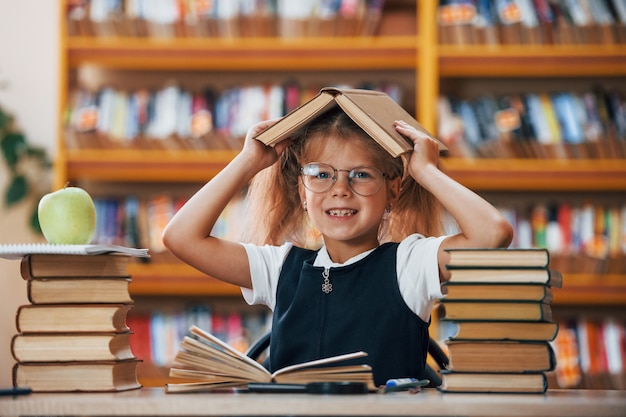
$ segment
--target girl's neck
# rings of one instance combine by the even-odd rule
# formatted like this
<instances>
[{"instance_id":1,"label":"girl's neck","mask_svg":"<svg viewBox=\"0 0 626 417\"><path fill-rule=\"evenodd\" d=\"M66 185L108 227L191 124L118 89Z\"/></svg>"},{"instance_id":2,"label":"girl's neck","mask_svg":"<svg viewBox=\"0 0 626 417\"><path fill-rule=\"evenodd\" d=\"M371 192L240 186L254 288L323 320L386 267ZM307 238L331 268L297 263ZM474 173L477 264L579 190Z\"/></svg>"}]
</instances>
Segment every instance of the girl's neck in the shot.
<instances>
[{"instance_id":1,"label":"girl's neck","mask_svg":"<svg viewBox=\"0 0 626 417\"><path fill-rule=\"evenodd\" d=\"M350 259L360 254L378 247L379 243L377 240L373 242L364 242L361 244L357 244L345 242L339 242L335 241L325 242L326 249L331 260L335 263L342 264L346 262Z\"/></svg>"}]
</instances>

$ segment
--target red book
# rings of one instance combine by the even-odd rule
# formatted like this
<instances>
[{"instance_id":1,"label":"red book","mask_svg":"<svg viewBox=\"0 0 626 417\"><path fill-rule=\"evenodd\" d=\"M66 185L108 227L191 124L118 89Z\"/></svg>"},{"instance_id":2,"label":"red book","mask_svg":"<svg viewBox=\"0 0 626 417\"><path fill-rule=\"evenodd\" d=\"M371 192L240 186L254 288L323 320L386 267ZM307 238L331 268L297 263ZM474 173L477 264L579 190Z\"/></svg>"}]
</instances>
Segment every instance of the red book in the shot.
<instances>
[{"instance_id":1,"label":"red book","mask_svg":"<svg viewBox=\"0 0 626 417\"><path fill-rule=\"evenodd\" d=\"M128 315L127 320L127 325L130 329L132 333L130 340L130 344L131 350L137 358L146 362L151 362L152 358L150 327L150 314L140 313L135 314L131 311Z\"/></svg>"}]
</instances>

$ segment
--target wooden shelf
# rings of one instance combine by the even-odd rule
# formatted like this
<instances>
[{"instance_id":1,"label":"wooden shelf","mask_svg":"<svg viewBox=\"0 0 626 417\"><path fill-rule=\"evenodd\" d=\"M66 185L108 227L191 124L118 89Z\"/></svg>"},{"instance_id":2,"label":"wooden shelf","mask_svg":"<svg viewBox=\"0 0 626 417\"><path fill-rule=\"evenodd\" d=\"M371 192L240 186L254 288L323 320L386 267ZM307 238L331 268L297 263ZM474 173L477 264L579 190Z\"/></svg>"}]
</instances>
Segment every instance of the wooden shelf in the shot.
<instances>
[{"instance_id":1,"label":"wooden shelf","mask_svg":"<svg viewBox=\"0 0 626 417\"><path fill-rule=\"evenodd\" d=\"M442 169L469 188L484 191L543 191L558 190L581 191L626 191L626 161L622 159L475 159L441 158ZM218 172L236 155L237 151L225 150L215 151L180 150L172 151L165 150L97 149L89 150L67 150L66 162L69 178L129 182L137 181L146 182L190 182L205 181Z\"/></svg>"},{"instance_id":2,"label":"wooden shelf","mask_svg":"<svg viewBox=\"0 0 626 417\"><path fill-rule=\"evenodd\" d=\"M441 162L443 170L469 188L480 191L626 191L626 161L622 159L596 159L590 160L562 159L469 159L445 158Z\"/></svg>"},{"instance_id":3,"label":"wooden shelf","mask_svg":"<svg viewBox=\"0 0 626 417\"><path fill-rule=\"evenodd\" d=\"M241 296L240 288L217 280L202 273L185 264L179 263L155 263L147 264L135 263L130 265L129 272L132 277L130 288L131 296L151 295L176 296L174 295L191 296L207 295L212 296Z\"/></svg>"},{"instance_id":4,"label":"wooden shelf","mask_svg":"<svg viewBox=\"0 0 626 417\"><path fill-rule=\"evenodd\" d=\"M440 76L445 77L539 77L556 76L561 77L598 76L626 76L626 45L546 45L542 46L520 45L473 46L443 45L438 49Z\"/></svg>"},{"instance_id":5,"label":"wooden shelf","mask_svg":"<svg viewBox=\"0 0 626 417\"><path fill-rule=\"evenodd\" d=\"M161 263L157 262L145 264L137 262L130 265L129 271L132 277L131 292L134 296L149 295L180 295L237 296L241 295L239 287L221 282L198 271L183 263ZM564 273L563 288L555 289L553 305L607 305L626 306L626 276L621 274Z\"/></svg>"},{"instance_id":6,"label":"wooden shelf","mask_svg":"<svg viewBox=\"0 0 626 417\"><path fill-rule=\"evenodd\" d=\"M623 274L605 274L601 275L587 274L564 274L563 288L554 289L554 298L552 304L555 306L575 305L580 306L591 306L598 305L605 306L626 307L626 276Z\"/></svg>"},{"instance_id":7,"label":"wooden shelf","mask_svg":"<svg viewBox=\"0 0 626 417\"><path fill-rule=\"evenodd\" d=\"M418 41L416 36L390 36L385 37L297 38L243 38L231 39L209 38L183 38L165 39L143 38L84 38L76 37L67 39L67 52L69 68L77 68L84 65L95 65L105 68L131 69L144 71L157 70L225 70L229 71L300 70L338 70L415 69L417 64L417 47Z\"/></svg>"},{"instance_id":8,"label":"wooden shelf","mask_svg":"<svg viewBox=\"0 0 626 417\"><path fill-rule=\"evenodd\" d=\"M410 2L403 0L396 13L402 20L386 22L386 36L368 37L301 38L175 38L171 39L61 37L59 140L56 181L61 187L66 181L82 180L107 183L120 188L126 184L165 184L204 183L224 168L237 155L235 150L89 149L66 149L63 110L70 84L81 75L78 70L85 67L119 70L120 73L147 74L156 78L163 76L159 71L235 73L244 79L253 72L269 74L273 71L289 79L295 72L327 72L345 75L365 71L412 72L415 77L415 106L419 120L430 130L436 131L437 119L435 104L444 78L463 78L468 80L517 78L524 79L589 77L599 80L609 77L626 77L626 45L542 45L458 46L437 44L436 0ZM479 192L528 193L553 192L593 192L623 195L626 190L626 159L461 159L442 157L442 169L464 185ZM240 288L213 279L186 265L169 260L161 263L154 260L149 264L131 264L131 294L135 297L205 297L241 297ZM564 287L555 290L553 303L556 308L605 306L617 310L626 307L626 273L611 274L564 273ZM161 370L148 367L143 375L145 385L161 385L168 379ZM60 12L63 19L66 8L62 6Z\"/></svg>"},{"instance_id":9,"label":"wooden shelf","mask_svg":"<svg viewBox=\"0 0 626 417\"><path fill-rule=\"evenodd\" d=\"M68 178L75 179L123 182L183 182L206 181L223 169L232 159L238 151L224 150L200 151L194 150L182 150L170 151L166 150L106 149L74 150L66 150L66 165Z\"/></svg>"}]
</instances>

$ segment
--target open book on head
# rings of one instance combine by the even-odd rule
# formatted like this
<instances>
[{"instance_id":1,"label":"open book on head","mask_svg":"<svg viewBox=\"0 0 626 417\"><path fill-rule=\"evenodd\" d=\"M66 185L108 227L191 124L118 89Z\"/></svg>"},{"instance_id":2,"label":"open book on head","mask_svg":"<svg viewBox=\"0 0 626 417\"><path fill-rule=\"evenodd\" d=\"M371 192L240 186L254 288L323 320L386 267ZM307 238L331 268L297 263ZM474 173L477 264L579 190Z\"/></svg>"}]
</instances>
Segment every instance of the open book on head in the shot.
<instances>
[{"instance_id":1,"label":"open book on head","mask_svg":"<svg viewBox=\"0 0 626 417\"><path fill-rule=\"evenodd\" d=\"M174 359L177 366L170 368L170 376L198 382L169 383L166 387L167 392L183 392L204 391L227 388L246 387L251 383L307 384L314 382L353 382L366 383L371 391L376 389L373 380L372 368L366 364L345 364L346 361L367 356L366 352L356 352L312 361L289 366L271 373L260 364L221 340L196 326L192 326L181 342L181 348Z\"/></svg>"},{"instance_id":2,"label":"open book on head","mask_svg":"<svg viewBox=\"0 0 626 417\"><path fill-rule=\"evenodd\" d=\"M255 138L268 146L272 146L288 138L318 116L338 105L357 124L373 139L393 156L397 157L413 149L413 143L396 131L393 125L395 121L402 120L428 136L434 138L420 123L386 93L374 90L356 89L346 89L330 87L325 87L313 98L289 113L273 125L258 134ZM448 149L442 142L437 140L441 152Z\"/></svg>"}]
</instances>

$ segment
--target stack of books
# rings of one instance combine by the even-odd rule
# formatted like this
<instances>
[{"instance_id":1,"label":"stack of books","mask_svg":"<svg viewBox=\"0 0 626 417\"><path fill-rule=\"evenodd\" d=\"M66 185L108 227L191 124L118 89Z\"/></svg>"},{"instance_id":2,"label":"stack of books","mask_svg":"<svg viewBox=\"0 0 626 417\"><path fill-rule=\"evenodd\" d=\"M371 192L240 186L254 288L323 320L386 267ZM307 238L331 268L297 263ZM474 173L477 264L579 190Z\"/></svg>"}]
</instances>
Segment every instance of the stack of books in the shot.
<instances>
[{"instance_id":1,"label":"stack of books","mask_svg":"<svg viewBox=\"0 0 626 417\"><path fill-rule=\"evenodd\" d=\"M0 247L0 256L21 259L20 274L27 283L27 293L30 304L19 306L16 315L16 327L18 332L11 341L11 353L17 362L13 369L13 384L17 387L29 387L33 392L108 391L123 391L140 387L136 374L138 361L131 351L130 344L131 331L126 324L126 315L133 305L129 290L130 277L126 267L133 256L147 256L147 252L120 247L112 247L113 252L88 252L96 246L60 245L35 245L25 246L9 245Z\"/></svg>"},{"instance_id":2,"label":"stack of books","mask_svg":"<svg viewBox=\"0 0 626 417\"><path fill-rule=\"evenodd\" d=\"M554 370L556 364L555 355L550 343L556 336L559 325L552 320L551 305L554 287L562 287L562 276L558 271L549 269L549 252L545 249L449 249L450 261L447 267L451 273L451 279L444 284L444 296L441 301L442 311L441 321L456 325L456 333L446 340L449 358L448 368L442 371L442 383L439 389L445 392L495 392L518 393L544 393L547 389L547 372Z\"/></svg>"}]
</instances>

